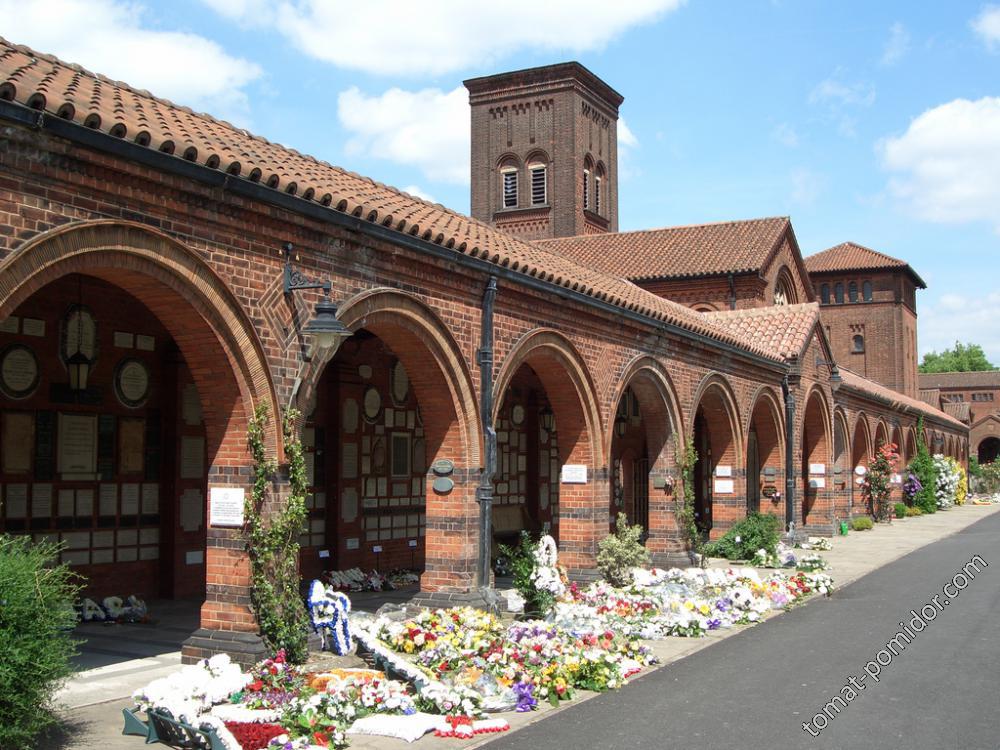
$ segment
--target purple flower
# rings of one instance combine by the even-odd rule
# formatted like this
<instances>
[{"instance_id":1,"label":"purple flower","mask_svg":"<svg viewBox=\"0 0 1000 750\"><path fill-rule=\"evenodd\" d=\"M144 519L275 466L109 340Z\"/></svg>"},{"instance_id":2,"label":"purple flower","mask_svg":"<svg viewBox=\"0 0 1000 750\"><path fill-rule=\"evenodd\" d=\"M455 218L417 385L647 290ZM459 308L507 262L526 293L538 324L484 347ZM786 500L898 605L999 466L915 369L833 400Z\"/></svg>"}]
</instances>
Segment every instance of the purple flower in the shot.
<instances>
[{"instance_id":1,"label":"purple flower","mask_svg":"<svg viewBox=\"0 0 1000 750\"><path fill-rule=\"evenodd\" d=\"M721 620L717 618L711 619L707 621L708 630L715 630L721 628Z\"/></svg>"},{"instance_id":2,"label":"purple flower","mask_svg":"<svg viewBox=\"0 0 1000 750\"><path fill-rule=\"evenodd\" d=\"M533 696L533 684L524 682L518 682L513 686L513 690L517 699L516 712L525 712L533 710L537 705L537 700Z\"/></svg>"}]
</instances>

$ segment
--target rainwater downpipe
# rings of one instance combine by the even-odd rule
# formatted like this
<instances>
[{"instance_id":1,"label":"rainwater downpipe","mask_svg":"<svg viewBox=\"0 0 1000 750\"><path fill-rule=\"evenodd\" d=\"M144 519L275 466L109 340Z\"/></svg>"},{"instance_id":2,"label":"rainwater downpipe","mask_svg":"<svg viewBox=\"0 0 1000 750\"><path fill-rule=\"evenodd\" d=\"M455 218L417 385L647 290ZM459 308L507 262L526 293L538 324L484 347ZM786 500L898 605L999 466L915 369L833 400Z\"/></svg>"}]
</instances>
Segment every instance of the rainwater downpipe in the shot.
<instances>
[{"instance_id":1,"label":"rainwater downpipe","mask_svg":"<svg viewBox=\"0 0 1000 750\"><path fill-rule=\"evenodd\" d=\"M735 278L733 273L728 273L728 280L730 292L730 310L736 310L737 306L737 299L735 285Z\"/></svg>"},{"instance_id":2,"label":"rainwater downpipe","mask_svg":"<svg viewBox=\"0 0 1000 750\"><path fill-rule=\"evenodd\" d=\"M483 427L484 462L476 497L480 507L479 530L479 555L477 573L477 584L479 588L489 588L491 583L491 565L493 480L496 469L496 433L493 421L494 305L497 292L497 276L491 275L487 282L481 309L481 342L476 356L480 371L480 410Z\"/></svg>"}]
</instances>

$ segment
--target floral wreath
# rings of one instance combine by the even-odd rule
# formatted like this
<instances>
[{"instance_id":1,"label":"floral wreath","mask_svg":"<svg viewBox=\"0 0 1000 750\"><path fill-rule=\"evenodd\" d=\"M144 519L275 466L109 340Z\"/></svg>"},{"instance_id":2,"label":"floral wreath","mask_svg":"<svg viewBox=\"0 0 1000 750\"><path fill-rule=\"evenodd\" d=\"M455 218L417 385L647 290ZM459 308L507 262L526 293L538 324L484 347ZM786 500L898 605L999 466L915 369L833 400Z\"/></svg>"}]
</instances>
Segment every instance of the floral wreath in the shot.
<instances>
[{"instance_id":1,"label":"floral wreath","mask_svg":"<svg viewBox=\"0 0 1000 750\"><path fill-rule=\"evenodd\" d=\"M313 629L321 635L323 649L327 647L327 638L331 639L333 651L338 655L346 655L351 650L351 640L348 617L351 607L350 599L343 593L326 586L320 580L312 580L307 605Z\"/></svg>"}]
</instances>

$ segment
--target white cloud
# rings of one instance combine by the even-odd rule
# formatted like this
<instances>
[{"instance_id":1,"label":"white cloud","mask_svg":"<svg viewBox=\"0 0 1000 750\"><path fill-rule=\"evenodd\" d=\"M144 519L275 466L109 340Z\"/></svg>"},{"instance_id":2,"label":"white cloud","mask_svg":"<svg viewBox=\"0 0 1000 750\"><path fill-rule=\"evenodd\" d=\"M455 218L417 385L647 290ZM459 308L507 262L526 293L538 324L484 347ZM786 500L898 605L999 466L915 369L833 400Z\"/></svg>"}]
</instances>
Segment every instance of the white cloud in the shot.
<instances>
[{"instance_id":1,"label":"white cloud","mask_svg":"<svg viewBox=\"0 0 1000 750\"><path fill-rule=\"evenodd\" d=\"M803 168L793 170L790 176L792 188L790 198L793 203L804 206L809 206L815 203L825 189L826 178L822 175Z\"/></svg>"},{"instance_id":2,"label":"white cloud","mask_svg":"<svg viewBox=\"0 0 1000 750\"><path fill-rule=\"evenodd\" d=\"M222 117L246 121L248 109L245 86L260 76L262 71L256 64L229 55L216 43L196 34L148 29L143 27L144 8L140 5L112 0L0 0L0 16L3 20L2 34L10 41L27 45L140 88L148 89L157 95Z\"/></svg>"},{"instance_id":3,"label":"white cloud","mask_svg":"<svg viewBox=\"0 0 1000 750\"><path fill-rule=\"evenodd\" d=\"M993 292L973 299L951 294L943 295L936 303L922 304L919 317L919 347L921 356L930 351L940 351L952 347L956 340L980 344L990 362L1000 362L1000 328L994 324L1000 317L1000 292Z\"/></svg>"},{"instance_id":4,"label":"white cloud","mask_svg":"<svg viewBox=\"0 0 1000 750\"><path fill-rule=\"evenodd\" d=\"M624 117L619 117L617 124L617 143L620 149L625 148L637 148L639 144L638 140L626 123Z\"/></svg>"},{"instance_id":5,"label":"white cloud","mask_svg":"<svg viewBox=\"0 0 1000 750\"><path fill-rule=\"evenodd\" d=\"M433 196L426 192L416 185L410 185L401 189L405 192L411 195L431 203L436 203L438 202Z\"/></svg>"},{"instance_id":6,"label":"white cloud","mask_svg":"<svg viewBox=\"0 0 1000 750\"><path fill-rule=\"evenodd\" d=\"M338 95L338 117L341 124L351 135L346 147L348 153L369 156L419 168L429 180L468 185L470 178L470 136L468 94L462 85L448 92L433 88L414 92L393 88L378 96L368 96L354 86Z\"/></svg>"},{"instance_id":7,"label":"white cloud","mask_svg":"<svg viewBox=\"0 0 1000 750\"><path fill-rule=\"evenodd\" d=\"M772 129L772 138L782 145L790 148L794 148L798 146L800 142L799 136L796 130L789 123L781 122Z\"/></svg>"},{"instance_id":8,"label":"white cloud","mask_svg":"<svg viewBox=\"0 0 1000 750\"><path fill-rule=\"evenodd\" d=\"M989 221L1000 231L1000 97L987 97L974 101L958 99L926 111L912 121L906 132L899 136L885 139L877 146L884 168L893 174L889 182L889 190L909 212L922 219L937 222Z\"/></svg>"},{"instance_id":9,"label":"white cloud","mask_svg":"<svg viewBox=\"0 0 1000 750\"><path fill-rule=\"evenodd\" d=\"M910 43L910 35L902 23L896 22L890 28L890 35L884 47L881 62L883 65L890 66L895 65L905 56L909 49Z\"/></svg>"},{"instance_id":10,"label":"white cloud","mask_svg":"<svg viewBox=\"0 0 1000 750\"><path fill-rule=\"evenodd\" d=\"M977 17L970 22L972 29L983 41L991 51L1000 49L1000 5L985 5Z\"/></svg>"},{"instance_id":11,"label":"white cloud","mask_svg":"<svg viewBox=\"0 0 1000 750\"><path fill-rule=\"evenodd\" d=\"M808 98L810 103L823 109L830 120L836 123L840 134L850 137L854 136L857 118L853 113L862 108L870 107L877 97L873 84L860 82L848 83L842 80L843 70L838 68L832 75L818 84L810 93Z\"/></svg>"},{"instance_id":12,"label":"white cloud","mask_svg":"<svg viewBox=\"0 0 1000 750\"><path fill-rule=\"evenodd\" d=\"M284 0L267 12L263 0L203 0L206 4L231 19L244 23L275 27L306 55L345 68L386 75L435 75L473 68L491 68L497 60L526 49L576 53L600 49L631 27L653 21L683 5L686 0L620 0L612 4L601 0L507 0L503 3L478 3L465 0L436 0L417 4L410 0L368 0L359 6L328 0ZM522 23L511 19L531 19Z\"/></svg>"}]
</instances>

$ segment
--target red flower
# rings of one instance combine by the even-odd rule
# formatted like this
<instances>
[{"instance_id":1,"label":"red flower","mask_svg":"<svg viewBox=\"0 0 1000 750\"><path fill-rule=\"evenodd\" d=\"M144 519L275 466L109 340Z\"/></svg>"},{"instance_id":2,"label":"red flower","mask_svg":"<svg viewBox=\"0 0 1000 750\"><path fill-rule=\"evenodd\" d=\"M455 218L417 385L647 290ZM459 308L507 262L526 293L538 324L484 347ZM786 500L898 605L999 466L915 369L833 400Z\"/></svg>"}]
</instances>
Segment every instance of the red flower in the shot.
<instances>
[{"instance_id":1,"label":"red flower","mask_svg":"<svg viewBox=\"0 0 1000 750\"><path fill-rule=\"evenodd\" d=\"M313 738L314 744L319 745L325 747L329 747L329 739L325 733L317 731L313 733Z\"/></svg>"},{"instance_id":2,"label":"red flower","mask_svg":"<svg viewBox=\"0 0 1000 750\"><path fill-rule=\"evenodd\" d=\"M262 690L263 686L263 682L258 679L250 684L248 687L251 691L257 692Z\"/></svg>"}]
</instances>

